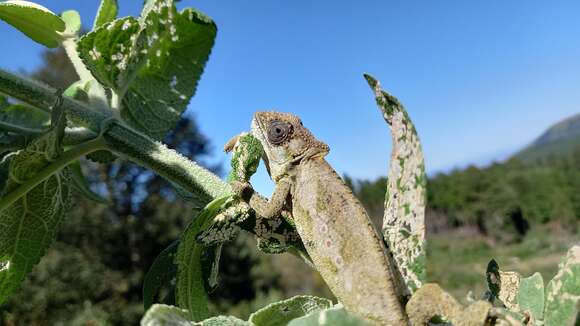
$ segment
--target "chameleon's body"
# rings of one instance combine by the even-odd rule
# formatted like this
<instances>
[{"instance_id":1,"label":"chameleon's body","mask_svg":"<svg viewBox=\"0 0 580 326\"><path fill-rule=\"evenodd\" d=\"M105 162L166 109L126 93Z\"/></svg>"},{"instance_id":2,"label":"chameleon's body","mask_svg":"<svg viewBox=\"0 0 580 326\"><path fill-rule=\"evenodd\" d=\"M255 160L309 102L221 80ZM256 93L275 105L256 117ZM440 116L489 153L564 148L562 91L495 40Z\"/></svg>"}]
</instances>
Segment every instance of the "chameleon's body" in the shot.
<instances>
[{"instance_id":1,"label":"chameleon's body","mask_svg":"<svg viewBox=\"0 0 580 326\"><path fill-rule=\"evenodd\" d=\"M315 266L330 288L347 310L374 323L390 325L400 325L405 323L403 309L397 297L393 272L388 266L386 250L382 241L362 206L331 166L323 159L329 150L327 145L315 139L308 129L303 126L299 118L294 115L274 112L257 112L252 122L252 135L261 141L265 154L264 158L269 173L277 185L270 201L265 200L252 192L248 192L248 185L239 184L237 188L242 197L247 199L251 207L260 215L266 218L274 216L284 209L292 212L292 217L298 231Z\"/></svg>"}]
</instances>

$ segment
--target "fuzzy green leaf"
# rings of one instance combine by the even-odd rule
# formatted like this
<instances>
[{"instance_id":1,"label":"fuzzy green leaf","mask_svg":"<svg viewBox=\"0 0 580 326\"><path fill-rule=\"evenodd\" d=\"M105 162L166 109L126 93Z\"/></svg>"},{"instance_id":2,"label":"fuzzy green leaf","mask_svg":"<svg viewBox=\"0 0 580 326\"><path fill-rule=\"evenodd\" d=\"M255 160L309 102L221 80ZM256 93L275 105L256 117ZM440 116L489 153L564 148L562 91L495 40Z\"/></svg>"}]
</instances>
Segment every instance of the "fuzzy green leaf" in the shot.
<instances>
[{"instance_id":1,"label":"fuzzy green leaf","mask_svg":"<svg viewBox=\"0 0 580 326\"><path fill-rule=\"evenodd\" d=\"M27 1L15 0L0 2L0 18L25 34L33 40L50 48L58 47L63 38L60 33L65 30L65 23L60 17L41 5Z\"/></svg>"},{"instance_id":2,"label":"fuzzy green leaf","mask_svg":"<svg viewBox=\"0 0 580 326\"><path fill-rule=\"evenodd\" d=\"M207 17L191 8L177 13L172 0L148 1L138 22L131 18L120 19L105 25L81 38L78 46L79 54L89 69L100 82L114 90L121 99L121 117L133 127L157 139L161 139L177 123L194 93L213 45L217 30L215 24Z\"/></svg>"},{"instance_id":3,"label":"fuzzy green leaf","mask_svg":"<svg viewBox=\"0 0 580 326\"><path fill-rule=\"evenodd\" d=\"M47 248L53 240L59 224L69 208L70 203L69 172L66 168L54 174L27 192L19 196L14 202L0 210L0 303L4 302L7 298L20 284L26 275L44 254ZM35 140L23 150L10 157L9 178L6 183L6 188L4 193L8 195L18 190L20 186L36 177L38 172L48 165L62 153L61 141L66 123L62 109L55 108L52 112L51 130Z\"/></svg>"},{"instance_id":4,"label":"fuzzy green leaf","mask_svg":"<svg viewBox=\"0 0 580 326\"><path fill-rule=\"evenodd\" d=\"M356 317L351 315L340 305L337 305L329 309L313 312L303 317L295 319L288 323L288 326L322 326L326 325L331 326L370 326L368 323Z\"/></svg>"},{"instance_id":5,"label":"fuzzy green leaf","mask_svg":"<svg viewBox=\"0 0 580 326\"><path fill-rule=\"evenodd\" d=\"M577 319L580 307L580 245L575 245L569 250L565 259L559 266L559 270L554 278L548 284L546 290L546 302L544 314L545 318L545 326L568 325L573 325Z\"/></svg>"},{"instance_id":6,"label":"fuzzy green leaf","mask_svg":"<svg viewBox=\"0 0 580 326\"><path fill-rule=\"evenodd\" d=\"M212 201L194 218L181 237L177 252L176 262L178 266L176 290L176 301L179 306L189 311L191 319L198 321L207 318L209 314L207 305L208 301L207 294L205 290L203 270L201 265L201 261L204 250L204 246L196 241L196 236L212 222L214 217L223 209L225 204L231 199L231 196L226 196Z\"/></svg>"},{"instance_id":7,"label":"fuzzy green leaf","mask_svg":"<svg viewBox=\"0 0 580 326\"><path fill-rule=\"evenodd\" d=\"M61 15L62 20L65 22L65 32L66 34L75 35L80 31L81 27L81 18L78 12L74 10L66 10L68 11L64 11Z\"/></svg>"},{"instance_id":8,"label":"fuzzy green leaf","mask_svg":"<svg viewBox=\"0 0 580 326\"><path fill-rule=\"evenodd\" d=\"M144 278L143 285L143 303L146 310L150 308L154 301L155 296L158 291L163 285L167 284L176 277L177 271L177 266L175 262L175 258L177 251L179 241L174 241L157 256Z\"/></svg>"},{"instance_id":9,"label":"fuzzy green leaf","mask_svg":"<svg viewBox=\"0 0 580 326\"><path fill-rule=\"evenodd\" d=\"M97 15L94 22L93 29L94 30L103 25L112 21L117 17L118 11L118 5L116 0L101 0L101 2L97 12Z\"/></svg>"},{"instance_id":10,"label":"fuzzy green leaf","mask_svg":"<svg viewBox=\"0 0 580 326\"><path fill-rule=\"evenodd\" d=\"M165 305L161 304L155 304L148 310L142 319L140 325L143 326L188 326L195 325L189 320L187 311L174 306Z\"/></svg>"},{"instance_id":11,"label":"fuzzy green leaf","mask_svg":"<svg viewBox=\"0 0 580 326\"><path fill-rule=\"evenodd\" d=\"M383 222L383 235L389 251L393 254L395 261L407 287L405 292L409 295L422 286L426 281L425 217L426 195L426 181L424 157L417 132L407 112L401 103L393 96L382 89L378 80L365 73L364 76L374 93L377 104L385 120L391 128L393 143L386 195Z\"/></svg>"},{"instance_id":12,"label":"fuzzy green leaf","mask_svg":"<svg viewBox=\"0 0 580 326\"><path fill-rule=\"evenodd\" d=\"M258 326L268 326L285 325L292 320L309 314L315 312L332 307L333 304L331 300L312 296L296 296L292 298L278 302L273 303L255 312L250 316L249 321L251 323Z\"/></svg>"}]
</instances>

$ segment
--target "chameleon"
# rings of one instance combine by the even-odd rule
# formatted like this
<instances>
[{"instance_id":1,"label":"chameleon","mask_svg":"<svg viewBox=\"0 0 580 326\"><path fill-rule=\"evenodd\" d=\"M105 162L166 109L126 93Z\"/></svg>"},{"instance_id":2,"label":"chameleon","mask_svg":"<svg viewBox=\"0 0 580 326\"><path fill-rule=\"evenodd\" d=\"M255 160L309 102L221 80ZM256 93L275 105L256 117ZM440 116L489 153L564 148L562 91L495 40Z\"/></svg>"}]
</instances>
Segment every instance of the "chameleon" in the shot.
<instances>
[{"instance_id":1,"label":"chameleon","mask_svg":"<svg viewBox=\"0 0 580 326\"><path fill-rule=\"evenodd\" d=\"M271 218L283 211L288 211L314 265L333 293L348 311L374 324L387 325L407 325L405 314L397 293L398 284L395 270L389 259L384 243L361 204L325 158L329 151L329 146L315 138L298 117L292 114L276 112L255 112L251 126L251 134L261 142L264 151L263 160L270 176L275 183L275 188L270 200L266 199L255 192L249 182L235 181L231 183L234 192L263 218Z\"/></svg>"}]
</instances>

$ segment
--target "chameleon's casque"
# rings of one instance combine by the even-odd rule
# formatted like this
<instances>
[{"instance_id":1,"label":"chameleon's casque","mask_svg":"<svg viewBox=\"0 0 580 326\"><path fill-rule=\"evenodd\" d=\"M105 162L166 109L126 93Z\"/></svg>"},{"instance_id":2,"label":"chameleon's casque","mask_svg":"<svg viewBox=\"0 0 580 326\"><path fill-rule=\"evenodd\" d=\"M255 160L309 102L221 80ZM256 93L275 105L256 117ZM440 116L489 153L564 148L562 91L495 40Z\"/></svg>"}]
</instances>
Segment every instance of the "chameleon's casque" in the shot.
<instances>
[{"instance_id":1,"label":"chameleon's casque","mask_svg":"<svg viewBox=\"0 0 580 326\"><path fill-rule=\"evenodd\" d=\"M363 207L343 181L324 158L329 151L328 146L314 137L297 116L290 114L274 112L257 112L252 122L252 135L261 141L265 154L264 158L271 176L277 185L270 202L250 201L251 205L259 215L267 217L284 208L290 210L297 229L315 266L338 299L349 311L374 323L393 325L399 325L405 322L393 316L401 316L402 306L396 298L393 272L389 267L387 255L383 242Z\"/></svg>"}]
</instances>

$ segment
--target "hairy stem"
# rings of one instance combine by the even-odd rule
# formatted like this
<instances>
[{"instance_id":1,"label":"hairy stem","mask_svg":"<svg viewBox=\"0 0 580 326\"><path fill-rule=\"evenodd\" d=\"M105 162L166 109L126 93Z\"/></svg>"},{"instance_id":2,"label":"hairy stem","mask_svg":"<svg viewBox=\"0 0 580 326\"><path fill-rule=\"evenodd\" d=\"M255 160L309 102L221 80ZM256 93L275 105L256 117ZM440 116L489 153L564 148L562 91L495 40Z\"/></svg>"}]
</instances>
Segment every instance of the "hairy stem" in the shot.
<instances>
[{"instance_id":1,"label":"hairy stem","mask_svg":"<svg viewBox=\"0 0 580 326\"><path fill-rule=\"evenodd\" d=\"M109 150L138 164L148 168L175 184L196 195L201 199L209 201L232 193L230 186L213 173L204 168L172 149L125 125L118 121L114 120L103 132Z\"/></svg>"},{"instance_id":2,"label":"hairy stem","mask_svg":"<svg viewBox=\"0 0 580 326\"><path fill-rule=\"evenodd\" d=\"M4 121L0 121L0 131L11 132L17 133L23 135L38 135L43 133L47 130L26 127L9 123Z\"/></svg>"},{"instance_id":3,"label":"hairy stem","mask_svg":"<svg viewBox=\"0 0 580 326\"><path fill-rule=\"evenodd\" d=\"M8 72L4 70L0 69L0 92L39 108L50 108L55 102L58 96L56 89L35 81ZM100 122L106 118L106 115L95 110L83 103L66 97L63 98L62 106L66 113L68 119L77 124L88 128L94 131L99 131Z\"/></svg>"},{"instance_id":4,"label":"hairy stem","mask_svg":"<svg viewBox=\"0 0 580 326\"><path fill-rule=\"evenodd\" d=\"M54 174L78 159L80 157L95 151L103 149L106 147L104 140L100 137L95 139L81 144L65 152L54 161L41 170L33 177L0 199L0 211L2 211L24 195Z\"/></svg>"}]
</instances>

